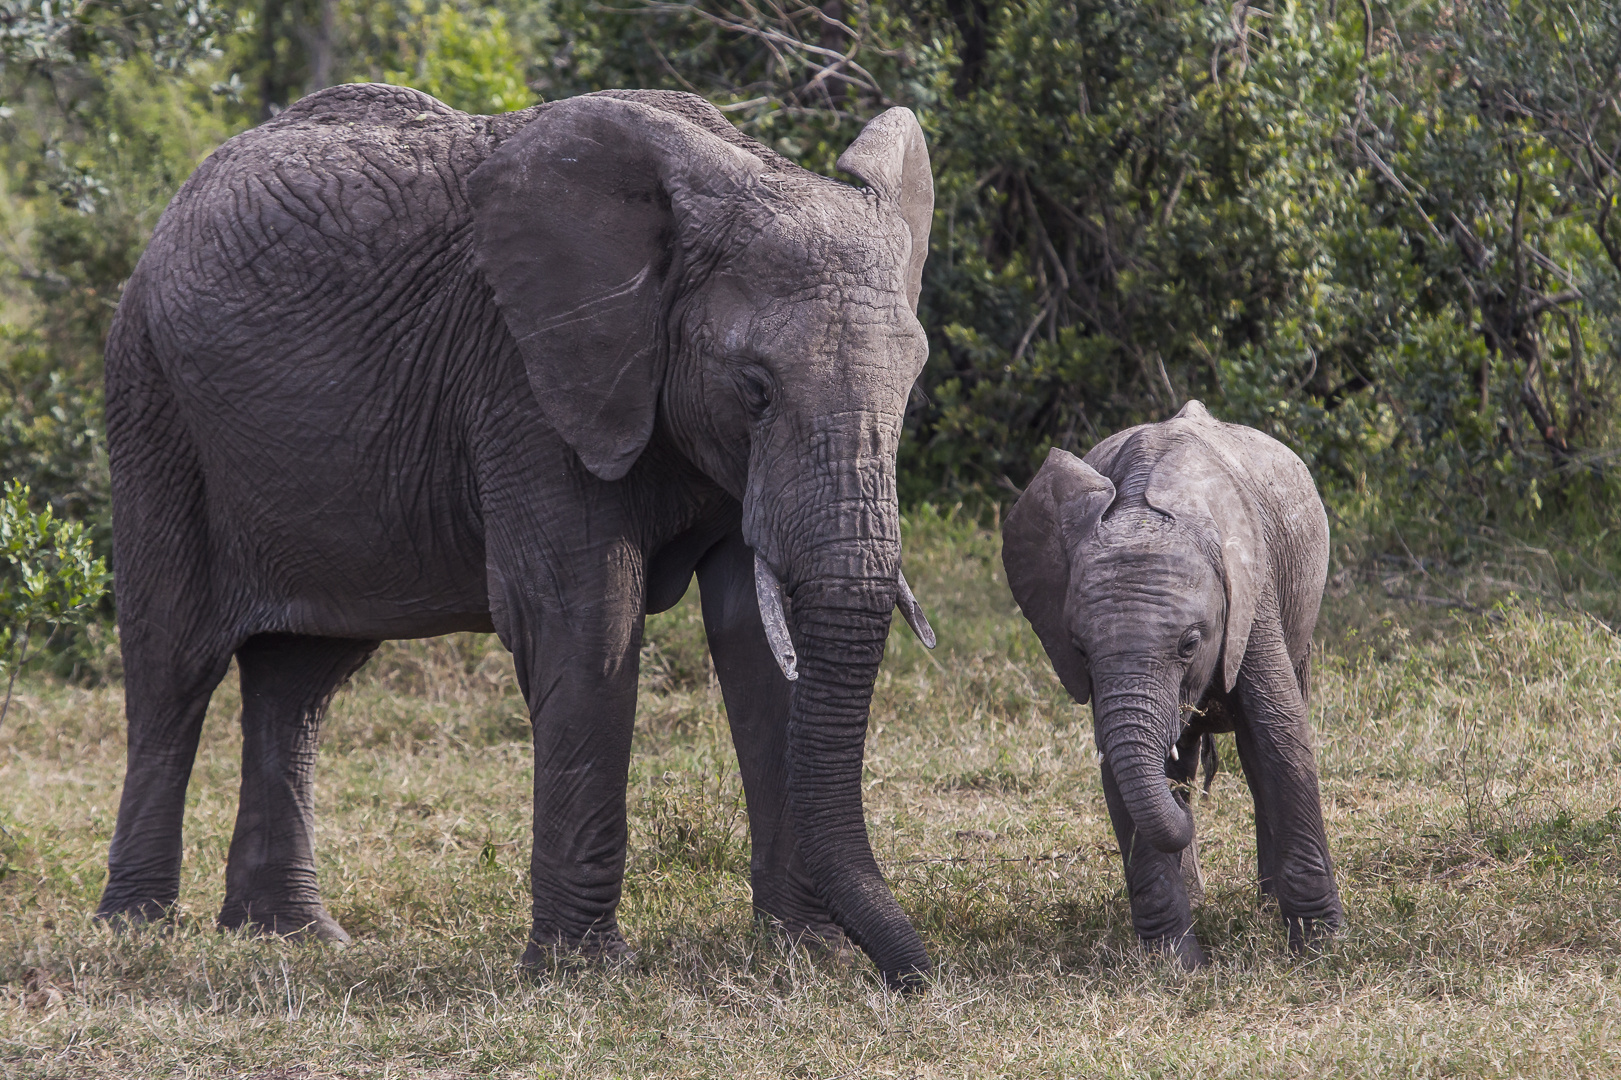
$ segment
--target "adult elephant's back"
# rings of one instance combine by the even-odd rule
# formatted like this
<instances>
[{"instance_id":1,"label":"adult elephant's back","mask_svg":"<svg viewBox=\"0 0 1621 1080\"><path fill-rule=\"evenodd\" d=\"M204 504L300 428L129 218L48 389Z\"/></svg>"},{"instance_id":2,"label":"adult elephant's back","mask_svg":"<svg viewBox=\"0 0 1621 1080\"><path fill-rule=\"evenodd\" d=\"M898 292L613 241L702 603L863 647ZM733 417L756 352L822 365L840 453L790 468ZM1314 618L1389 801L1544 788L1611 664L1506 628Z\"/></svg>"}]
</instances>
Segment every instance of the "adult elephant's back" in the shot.
<instances>
[{"instance_id":1,"label":"adult elephant's back","mask_svg":"<svg viewBox=\"0 0 1621 1080\"><path fill-rule=\"evenodd\" d=\"M214 574L243 605L230 621L308 633L435 633L460 627L487 628L487 590L471 426L488 417L487 403L527 395L521 364L484 280L473 268L465 178L526 115L492 118L462 115L416 90L355 84L333 88L300 101L270 123L228 141L196 171L167 209L127 289L108 354L109 434L115 456L182 441L201 475ZM157 378L176 413L177 432L154 428L153 408L125 409L123 397Z\"/></svg>"}]
</instances>

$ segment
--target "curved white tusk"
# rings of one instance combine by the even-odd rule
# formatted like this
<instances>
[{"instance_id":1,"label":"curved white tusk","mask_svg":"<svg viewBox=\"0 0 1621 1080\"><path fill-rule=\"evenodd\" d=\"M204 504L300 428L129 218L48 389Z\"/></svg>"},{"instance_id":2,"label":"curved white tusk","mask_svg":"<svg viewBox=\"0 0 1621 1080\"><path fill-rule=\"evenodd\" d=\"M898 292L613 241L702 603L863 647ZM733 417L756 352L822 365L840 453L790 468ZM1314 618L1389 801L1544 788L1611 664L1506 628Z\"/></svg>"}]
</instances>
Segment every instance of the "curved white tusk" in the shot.
<instances>
[{"instance_id":1,"label":"curved white tusk","mask_svg":"<svg viewBox=\"0 0 1621 1080\"><path fill-rule=\"evenodd\" d=\"M757 601L766 637L775 659L788 681L797 681L797 658L785 618L781 583L757 551L754 566Z\"/></svg>"},{"instance_id":2,"label":"curved white tusk","mask_svg":"<svg viewBox=\"0 0 1621 1080\"><path fill-rule=\"evenodd\" d=\"M1169 755L1172 761L1179 761L1179 752L1176 745L1172 744Z\"/></svg>"},{"instance_id":3,"label":"curved white tusk","mask_svg":"<svg viewBox=\"0 0 1621 1080\"><path fill-rule=\"evenodd\" d=\"M896 604L911 629L925 647L932 650L936 647L937 639L921 606L912 592L902 572L897 568L897 590Z\"/></svg>"}]
</instances>

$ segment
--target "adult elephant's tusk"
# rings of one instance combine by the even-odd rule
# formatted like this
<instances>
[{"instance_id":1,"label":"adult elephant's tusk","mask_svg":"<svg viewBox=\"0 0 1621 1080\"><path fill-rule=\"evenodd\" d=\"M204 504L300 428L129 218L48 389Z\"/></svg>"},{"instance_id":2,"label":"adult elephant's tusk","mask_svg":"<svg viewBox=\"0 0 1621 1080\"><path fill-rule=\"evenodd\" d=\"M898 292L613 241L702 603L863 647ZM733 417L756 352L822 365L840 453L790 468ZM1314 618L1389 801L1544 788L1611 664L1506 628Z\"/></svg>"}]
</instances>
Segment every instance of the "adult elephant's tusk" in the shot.
<instances>
[{"instance_id":1,"label":"adult elephant's tusk","mask_svg":"<svg viewBox=\"0 0 1621 1080\"><path fill-rule=\"evenodd\" d=\"M781 583L757 551L754 563L757 600L765 633L773 655L787 680L794 681L798 679L796 655L785 617Z\"/></svg>"},{"instance_id":2,"label":"adult elephant's tusk","mask_svg":"<svg viewBox=\"0 0 1621 1080\"><path fill-rule=\"evenodd\" d=\"M907 623L924 646L931 650L936 647L937 639L921 606L912 592L902 572L897 568L897 578L898 588L896 603Z\"/></svg>"}]
</instances>

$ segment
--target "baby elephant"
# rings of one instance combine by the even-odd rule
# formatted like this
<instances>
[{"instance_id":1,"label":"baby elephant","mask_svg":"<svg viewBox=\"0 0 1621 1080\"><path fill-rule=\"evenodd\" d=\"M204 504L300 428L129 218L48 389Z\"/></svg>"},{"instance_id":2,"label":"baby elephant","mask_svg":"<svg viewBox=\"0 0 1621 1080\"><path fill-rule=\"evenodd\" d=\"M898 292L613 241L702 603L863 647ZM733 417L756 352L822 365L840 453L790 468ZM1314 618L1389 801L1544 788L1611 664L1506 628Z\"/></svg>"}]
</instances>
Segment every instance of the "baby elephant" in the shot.
<instances>
[{"instance_id":1,"label":"baby elephant","mask_svg":"<svg viewBox=\"0 0 1621 1080\"><path fill-rule=\"evenodd\" d=\"M1191 402L1169 421L1132 428L1104 440L1082 460L1056 447L1004 523L1004 559L1009 585L1068 691L1080 704L1092 699L1105 798L1124 861L1134 927L1145 946L1169 951L1187 969L1206 962L1193 931L1187 882L1199 878L1189 793L1201 747L1214 769L1212 733L1232 730L1255 805L1260 890L1277 898L1293 950L1344 921L1326 840L1306 710L1310 646L1327 570L1328 534L1325 512L1306 467L1288 448L1255 430L1214 420L1201 403Z\"/></svg>"}]
</instances>

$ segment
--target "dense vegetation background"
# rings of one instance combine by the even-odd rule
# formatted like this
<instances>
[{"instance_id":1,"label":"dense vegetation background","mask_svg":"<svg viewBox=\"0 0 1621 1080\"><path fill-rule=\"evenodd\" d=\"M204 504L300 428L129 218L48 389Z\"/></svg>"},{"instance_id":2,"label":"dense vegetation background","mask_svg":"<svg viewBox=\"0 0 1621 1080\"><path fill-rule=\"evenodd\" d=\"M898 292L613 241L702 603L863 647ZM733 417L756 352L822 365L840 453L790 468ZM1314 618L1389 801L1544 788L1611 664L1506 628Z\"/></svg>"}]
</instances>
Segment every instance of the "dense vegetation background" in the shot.
<instances>
[{"instance_id":1,"label":"dense vegetation background","mask_svg":"<svg viewBox=\"0 0 1621 1080\"><path fill-rule=\"evenodd\" d=\"M415 85L460 108L488 113L612 85L690 89L712 98L742 129L823 172L869 116L894 103L915 108L931 138L938 204L921 312L934 352L914 399L902 461L904 499L986 506L1012 498L1052 443L1083 451L1113 429L1170 415L1189 397L1286 440L1313 467L1334 519L1339 565L1366 567L1395 556L1425 575L1452 567L1537 566L1540 585L1614 617L1620 408L1621 224L1614 219L1621 162L1621 8L1597 0L1551 5L1489 0L1405 4L1311 0L1273 5L1185 0L589 0L0 0L0 468L107 544L108 506L100 406L101 346L121 288L169 195L213 146L323 84L371 78Z\"/></svg>"}]
</instances>

